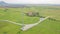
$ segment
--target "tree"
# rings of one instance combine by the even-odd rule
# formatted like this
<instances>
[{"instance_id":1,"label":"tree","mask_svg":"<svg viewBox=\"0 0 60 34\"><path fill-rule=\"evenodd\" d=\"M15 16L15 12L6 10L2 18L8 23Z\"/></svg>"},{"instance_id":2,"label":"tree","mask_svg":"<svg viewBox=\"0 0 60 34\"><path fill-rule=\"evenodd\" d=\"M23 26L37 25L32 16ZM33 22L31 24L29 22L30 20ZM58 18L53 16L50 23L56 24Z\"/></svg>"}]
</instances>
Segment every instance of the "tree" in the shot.
<instances>
[{"instance_id":1,"label":"tree","mask_svg":"<svg viewBox=\"0 0 60 34\"><path fill-rule=\"evenodd\" d=\"M39 12L26 12L28 13L24 13L28 16L35 17L39 17L39 15L40 17Z\"/></svg>"},{"instance_id":2,"label":"tree","mask_svg":"<svg viewBox=\"0 0 60 34\"><path fill-rule=\"evenodd\" d=\"M8 12L6 11L9 9L5 8L4 12Z\"/></svg>"},{"instance_id":3,"label":"tree","mask_svg":"<svg viewBox=\"0 0 60 34\"><path fill-rule=\"evenodd\" d=\"M3 32L3 34L7 34L7 32Z\"/></svg>"}]
</instances>

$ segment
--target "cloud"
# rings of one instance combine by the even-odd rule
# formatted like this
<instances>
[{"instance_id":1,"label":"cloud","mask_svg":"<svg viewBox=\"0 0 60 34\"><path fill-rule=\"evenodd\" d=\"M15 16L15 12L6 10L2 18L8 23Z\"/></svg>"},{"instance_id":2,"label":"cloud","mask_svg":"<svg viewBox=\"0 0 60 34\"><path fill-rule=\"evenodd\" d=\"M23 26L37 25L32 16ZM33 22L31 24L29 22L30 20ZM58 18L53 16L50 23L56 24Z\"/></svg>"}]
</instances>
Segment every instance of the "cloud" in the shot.
<instances>
[{"instance_id":1,"label":"cloud","mask_svg":"<svg viewBox=\"0 0 60 34\"><path fill-rule=\"evenodd\" d=\"M20 3L20 4L60 4L60 0L2 0L3 1L7 2L7 3ZM1 1L1 0L0 0Z\"/></svg>"}]
</instances>

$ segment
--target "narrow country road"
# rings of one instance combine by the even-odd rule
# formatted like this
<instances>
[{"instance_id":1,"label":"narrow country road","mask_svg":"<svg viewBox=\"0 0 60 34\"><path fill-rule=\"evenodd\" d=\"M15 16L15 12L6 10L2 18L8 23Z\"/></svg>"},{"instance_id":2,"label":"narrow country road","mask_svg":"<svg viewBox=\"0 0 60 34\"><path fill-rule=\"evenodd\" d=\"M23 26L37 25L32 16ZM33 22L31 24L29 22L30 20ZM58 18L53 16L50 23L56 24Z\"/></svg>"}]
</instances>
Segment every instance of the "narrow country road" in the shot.
<instances>
[{"instance_id":1,"label":"narrow country road","mask_svg":"<svg viewBox=\"0 0 60 34\"><path fill-rule=\"evenodd\" d=\"M37 25L43 21L50 17L49 16L44 18L40 18L40 20L37 23L33 23L33 24L20 24L20 23L17 23L9 20L0 20L0 21L7 21L7 22L13 23L13 24L16 24L16 25L23 26L21 29L22 31L25 31ZM24 26L23 25L24 25Z\"/></svg>"},{"instance_id":2,"label":"narrow country road","mask_svg":"<svg viewBox=\"0 0 60 34\"><path fill-rule=\"evenodd\" d=\"M27 24L21 28L24 32L25 31L37 25L48 18L49 18L49 16L45 18L40 18L40 19L37 23L31 24Z\"/></svg>"}]
</instances>

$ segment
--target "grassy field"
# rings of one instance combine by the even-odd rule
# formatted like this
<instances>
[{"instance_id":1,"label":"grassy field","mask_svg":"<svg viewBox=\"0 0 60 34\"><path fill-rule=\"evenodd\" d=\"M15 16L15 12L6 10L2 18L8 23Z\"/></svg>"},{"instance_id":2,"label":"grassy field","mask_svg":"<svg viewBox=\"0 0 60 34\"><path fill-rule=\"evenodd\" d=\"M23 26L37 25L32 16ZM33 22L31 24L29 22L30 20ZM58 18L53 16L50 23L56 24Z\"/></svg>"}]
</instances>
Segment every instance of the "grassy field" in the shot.
<instances>
[{"instance_id":1,"label":"grassy field","mask_svg":"<svg viewBox=\"0 0 60 34\"><path fill-rule=\"evenodd\" d=\"M2 21L4 22L0 21L0 34L4 34L6 32L8 34L17 34L17 32L22 31L19 29L22 27L14 24L8 23L10 22L6 22Z\"/></svg>"},{"instance_id":2,"label":"grassy field","mask_svg":"<svg viewBox=\"0 0 60 34\"><path fill-rule=\"evenodd\" d=\"M24 34L60 34L60 21L55 21L47 19L47 20L44 21L38 25L30 29L31 30L24 31L24 33L22 32Z\"/></svg>"},{"instance_id":3,"label":"grassy field","mask_svg":"<svg viewBox=\"0 0 60 34\"><path fill-rule=\"evenodd\" d=\"M38 7L34 7L26 8L27 7L23 8L8 8L7 12L6 10L5 12L5 8L0 8L0 20L8 20L18 23L23 23L23 20L25 24L29 24L36 23L39 19L41 17L30 17L25 15L24 13L29 12L27 11L39 12L40 16L45 16L43 17L49 16L54 19L56 19L56 21L48 19L36 26L26 31L21 31L21 29L19 29L23 26L19 26L8 22L0 21L0 34L3 34L7 32L7 34L19 34L17 33L24 34L60 34L60 7L54 6L55 7L51 6L45 6L47 7L41 6L43 7L39 6Z\"/></svg>"}]
</instances>

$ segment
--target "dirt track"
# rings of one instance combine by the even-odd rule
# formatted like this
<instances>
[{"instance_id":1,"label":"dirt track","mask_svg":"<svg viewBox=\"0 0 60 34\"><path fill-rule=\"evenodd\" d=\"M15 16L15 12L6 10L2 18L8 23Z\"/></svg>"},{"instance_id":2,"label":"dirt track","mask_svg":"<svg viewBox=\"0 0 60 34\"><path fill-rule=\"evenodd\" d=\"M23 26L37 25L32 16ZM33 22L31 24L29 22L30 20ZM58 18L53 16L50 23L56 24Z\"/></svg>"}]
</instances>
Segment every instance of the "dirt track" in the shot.
<instances>
[{"instance_id":1,"label":"dirt track","mask_svg":"<svg viewBox=\"0 0 60 34\"><path fill-rule=\"evenodd\" d=\"M21 29L22 31L25 31L39 24L40 23L50 17L49 16L45 18L40 18L40 20L37 23L34 23L34 24L20 24L20 23L17 23L9 20L0 20L0 21L6 21L17 25L16 25L23 26ZM24 26L23 25L24 25Z\"/></svg>"}]
</instances>

